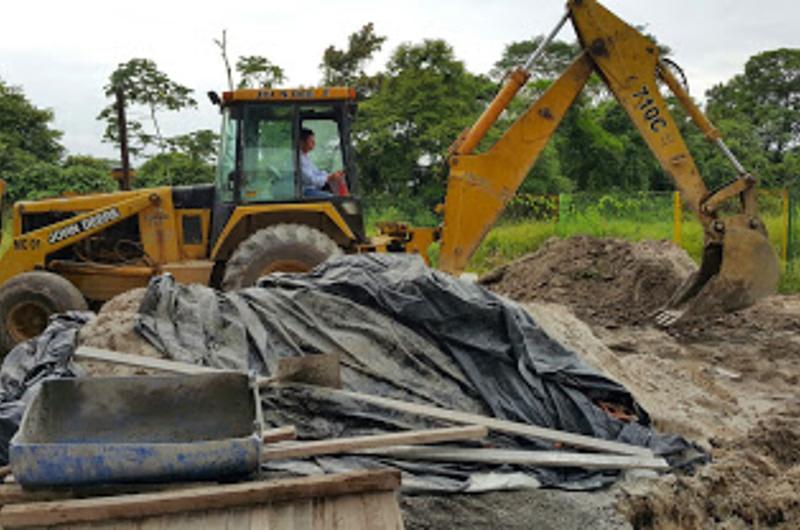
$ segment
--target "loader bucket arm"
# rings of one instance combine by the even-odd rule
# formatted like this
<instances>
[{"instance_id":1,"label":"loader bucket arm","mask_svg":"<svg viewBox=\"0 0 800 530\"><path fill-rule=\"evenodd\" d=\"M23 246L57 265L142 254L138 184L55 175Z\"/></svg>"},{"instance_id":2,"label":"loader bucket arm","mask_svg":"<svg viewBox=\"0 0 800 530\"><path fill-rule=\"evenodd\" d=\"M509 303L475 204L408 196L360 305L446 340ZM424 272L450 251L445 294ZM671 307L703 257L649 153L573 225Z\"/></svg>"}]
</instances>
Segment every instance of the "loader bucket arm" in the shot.
<instances>
[{"instance_id":1,"label":"loader bucket arm","mask_svg":"<svg viewBox=\"0 0 800 530\"><path fill-rule=\"evenodd\" d=\"M450 169L444 208L444 225L442 233L439 268L452 274L461 273L478 246L516 192L591 74L593 67L588 56L582 53L550 87L505 133L486 153L475 155L465 153L477 145L475 127L462 140L449 160ZM505 108L510 100L501 92L492 104L500 104ZM514 82L513 74L506 86Z\"/></svg>"},{"instance_id":2,"label":"loader bucket arm","mask_svg":"<svg viewBox=\"0 0 800 530\"><path fill-rule=\"evenodd\" d=\"M130 193L126 198L70 218L15 237L12 245L0 261L0 286L18 274L44 267L47 256L80 240L107 229L110 225L118 223L137 214L160 200L158 195L146 191L137 193Z\"/></svg>"}]
</instances>

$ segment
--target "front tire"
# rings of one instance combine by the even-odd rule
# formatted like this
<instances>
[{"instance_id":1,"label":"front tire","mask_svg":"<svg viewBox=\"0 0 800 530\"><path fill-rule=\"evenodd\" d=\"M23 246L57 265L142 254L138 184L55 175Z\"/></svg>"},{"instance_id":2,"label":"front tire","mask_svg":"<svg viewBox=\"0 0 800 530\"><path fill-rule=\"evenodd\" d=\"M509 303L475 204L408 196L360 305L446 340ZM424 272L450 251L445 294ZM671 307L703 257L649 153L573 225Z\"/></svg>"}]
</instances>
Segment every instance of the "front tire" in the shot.
<instances>
[{"instance_id":1,"label":"front tire","mask_svg":"<svg viewBox=\"0 0 800 530\"><path fill-rule=\"evenodd\" d=\"M330 257L341 255L342 251L333 239L318 229L303 224L278 224L257 231L241 243L226 264L222 286L224 290L234 290L254 285L259 278L273 272L305 272L309 271Z\"/></svg>"},{"instance_id":2,"label":"front tire","mask_svg":"<svg viewBox=\"0 0 800 530\"><path fill-rule=\"evenodd\" d=\"M33 271L17 275L0 287L0 354L4 355L19 343L37 336L43 332L48 324L50 316L72 310L87 310L88 306L82 294L71 282L53 272Z\"/></svg>"}]
</instances>

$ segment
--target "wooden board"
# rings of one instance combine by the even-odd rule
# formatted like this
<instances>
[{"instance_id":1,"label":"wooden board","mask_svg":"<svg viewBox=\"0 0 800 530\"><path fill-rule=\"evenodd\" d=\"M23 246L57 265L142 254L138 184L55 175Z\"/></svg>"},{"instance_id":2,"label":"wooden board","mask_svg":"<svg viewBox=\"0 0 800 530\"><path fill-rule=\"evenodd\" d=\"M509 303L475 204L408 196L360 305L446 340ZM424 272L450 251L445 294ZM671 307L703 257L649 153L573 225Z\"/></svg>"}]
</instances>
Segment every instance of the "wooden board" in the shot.
<instances>
[{"instance_id":1,"label":"wooden board","mask_svg":"<svg viewBox=\"0 0 800 530\"><path fill-rule=\"evenodd\" d=\"M350 391L290 384L284 386L303 388L324 396L339 397L372 404L407 413L436 418L452 422L484 426L494 431L528 437L578 448L623 455L652 457L653 453L647 448L606 440L584 435L557 430L465 412L452 410Z\"/></svg>"},{"instance_id":2,"label":"wooden board","mask_svg":"<svg viewBox=\"0 0 800 530\"><path fill-rule=\"evenodd\" d=\"M85 346L80 346L74 353L75 359L81 359L119 364L129 366L152 369L169 373L189 375L215 373L220 373L224 370L204 366L191 364L164 359L129 354L108 350Z\"/></svg>"},{"instance_id":3,"label":"wooden board","mask_svg":"<svg viewBox=\"0 0 800 530\"><path fill-rule=\"evenodd\" d=\"M665 471L671 468L664 458L656 457L648 457L555 451L532 451L493 449L448 448L425 446L405 446L362 450L359 454L386 456L399 459L427 461L477 463L490 464L520 464L544 467L574 467L586 469L648 469Z\"/></svg>"},{"instance_id":4,"label":"wooden board","mask_svg":"<svg viewBox=\"0 0 800 530\"><path fill-rule=\"evenodd\" d=\"M395 491L400 487L400 472L395 470L357 472L293 479L253 482L161 492L86 499L7 505L0 510L0 522L4 528L19 528L105 521L120 519L134 519L202 510L225 510L236 507L287 501L296 502L302 499L330 497L368 492Z\"/></svg>"},{"instance_id":5,"label":"wooden board","mask_svg":"<svg viewBox=\"0 0 800 530\"><path fill-rule=\"evenodd\" d=\"M291 425L266 430L262 432L262 439L263 443L267 444L291 440L295 440L297 436L296 427Z\"/></svg>"},{"instance_id":6,"label":"wooden board","mask_svg":"<svg viewBox=\"0 0 800 530\"><path fill-rule=\"evenodd\" d=\"M142 519L123 519L91 523L92 530L162 530L209 529L270 530L403 530L402 516L394 491L365 493L264 504L220 510L206 510L146 517ZM86 530L86 523L72 523L48 527L60 530Z\"/></svg>"},{"instance_id":7,"label":"wooden board","mask_svg":"<svg viewBox=\"0 0 800 530\"><path fill-rule=\"evenodd\" d=\"M262 450L262 458L266 460L279 460L323 455L347 453L356 450L401 445L405 444L410 445L481 439L486 437L488 430L481 426L460 427L412 431L356 437L330 439L297 443L289 445L282 445L274 447L267 447Z\"/></svg>"},{"instance_id":8,"label":"wooden board","mask_svg":"<svg viewBox=\"0 0 800 530\"><path fill-rule=\"evenodd\" d=\"M448 421L472 425L482 425L492 430L566 445L572 447L615 454L652 457L653 453L649 449L613 441L603 440L598 438L475 414L355 392L314 386L302 385L294 383L282 386L312 389L323 394L343 397L408 413L441 419ZM216 372L221 370L178 362L154 359L85 347L79 347L75 356L112 362L130 363L134 366L158 369L186 374Z\"/></svg>"},{"instance_id":9,"label":"wooden board","mask_svg":"<svg viewBox=\"0 0 800 530\"><path fill-rule=\"evenodd\" d=\"M185 483L133 484L111 484L87 486L68 488L48 488L27 490L18 484L0 484L0 507L11 504L95 497L114 496L139 493L150 493L208 486L216 486L217 482L183 482Z\"/></svg>"}]
</instances>

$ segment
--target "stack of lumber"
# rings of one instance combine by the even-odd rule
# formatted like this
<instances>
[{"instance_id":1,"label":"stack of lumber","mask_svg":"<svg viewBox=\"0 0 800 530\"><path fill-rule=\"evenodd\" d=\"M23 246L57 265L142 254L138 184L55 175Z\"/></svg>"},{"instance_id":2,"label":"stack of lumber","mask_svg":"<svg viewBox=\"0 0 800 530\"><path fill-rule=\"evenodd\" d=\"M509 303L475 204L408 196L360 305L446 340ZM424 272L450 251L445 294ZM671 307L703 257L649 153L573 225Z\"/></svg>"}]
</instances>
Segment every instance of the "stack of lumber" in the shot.
<instances>
[{"instance_id":1,"label":"stack of lumber","mask_svg":"<svg viewBox=\"0 0 800 530\"><path fill-rule=\"evenodd\" d=\"M521 464L545 467L576 467L593 470L642 468L662 471L670 468L663 458L654 456L650 449L613 441L465 412L345 390L289 382L280 384L284 387L312 390L317 394L348 399L401 412L463 425L459 427L292 443L297 431L292 425L264 432L264 443L273 444L265 448L263 455L264 460L280 460L346 453L370 454L410 460L496 464ZM219 371L211 368L93 348L80 347L76 352L76 358L116 363L186 375ZM428 444L483 439L491 431L548 442L560 447L573 448L582 451L527 451L478 448L474 449L426 447L409 447Z\"/></svg>"}]
</instances>

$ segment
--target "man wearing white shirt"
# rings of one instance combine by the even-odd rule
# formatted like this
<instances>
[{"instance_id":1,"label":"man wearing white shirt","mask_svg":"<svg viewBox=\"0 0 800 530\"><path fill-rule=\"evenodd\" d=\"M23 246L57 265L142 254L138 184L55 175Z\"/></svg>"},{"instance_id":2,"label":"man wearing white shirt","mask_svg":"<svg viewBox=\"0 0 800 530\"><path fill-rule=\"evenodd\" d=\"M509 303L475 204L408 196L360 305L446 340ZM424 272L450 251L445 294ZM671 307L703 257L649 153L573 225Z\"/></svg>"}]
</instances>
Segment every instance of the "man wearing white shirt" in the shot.
<instances>
[{"instance_id":1,"label":"man wearing white shirt","mask_svg":"<svg viewBox=\"0 0 800 530\"><path fill-rule=\"evenodd\" d=\"M323 186L330 184L332 188L344 183L344 172L340 170L329 174L317 168L308 155L314 148L316 144L314 133L311 129L303 128L300 134L299 147L300 153L299 157L300 173L302 181L303 193L304 197L314 197L323 198L332 197L331 193L322 190Z\"/></svg>"}]
</instances>

